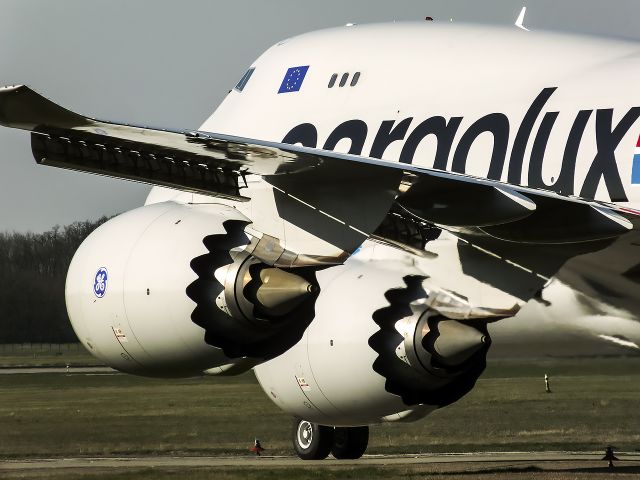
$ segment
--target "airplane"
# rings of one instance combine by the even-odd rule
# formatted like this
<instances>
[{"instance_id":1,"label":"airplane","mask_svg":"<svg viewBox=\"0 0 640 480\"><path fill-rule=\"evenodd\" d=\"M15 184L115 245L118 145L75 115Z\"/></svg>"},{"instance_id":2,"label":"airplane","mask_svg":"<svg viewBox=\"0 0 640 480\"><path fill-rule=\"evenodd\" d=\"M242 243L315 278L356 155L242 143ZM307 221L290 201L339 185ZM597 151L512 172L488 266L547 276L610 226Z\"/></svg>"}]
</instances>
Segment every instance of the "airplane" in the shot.
<instances>
[{"instance_id":1,"label":"airplane","mask_svg":"<svg viewBox=\"0 0 640 480\"><path fill-rule=\"evenodd\" d=\"M385 422L413 422L459 400L472 389L485 368L487 355L503 339L536 351L548 347L542 331L561 341L560 350L620 351L635 355L640 348L640 103L635 88L640 50L637 42L509 28L426 21L347 26L308 33L278 42L253 62L223 102L198 129L162 129L99 120L69 111L21 84L0 88L0 125L30 131L32 152L37 163L153 185L145 205L109 220L89 235L76 252L66 279L66 304L73 328L86 349L111 367L127 373L158 377L236 375L252 369L269 399L294 418L292 445L301 459L358 458L366 451L370 425Z\"/></svg>"}]
</instances>

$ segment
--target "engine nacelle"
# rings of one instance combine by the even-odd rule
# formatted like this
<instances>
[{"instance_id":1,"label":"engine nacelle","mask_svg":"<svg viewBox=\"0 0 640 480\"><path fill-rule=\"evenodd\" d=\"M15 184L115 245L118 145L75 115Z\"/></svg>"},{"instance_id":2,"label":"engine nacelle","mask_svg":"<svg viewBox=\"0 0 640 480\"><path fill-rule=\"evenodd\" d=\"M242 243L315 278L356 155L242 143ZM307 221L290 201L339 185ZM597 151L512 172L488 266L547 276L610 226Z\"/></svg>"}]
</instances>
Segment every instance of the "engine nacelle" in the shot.
<instances>
[{"instance_id":1,"label":"engine nacelle","mask_svg":"<svg viewBox=\"0 0 640 480\"><path fill-rule=\"evenodd\" d=\"M66 293L67 307L74 331L89 351L114 368L130 373L153 376L189 376L207 373L240 372L283 352L300 339L313 314L313 305L317 291L313 273L302 268L294 273L265 265L247 253L253 241L244 231L249 220L232 207L218 204L192 206L167 202L142 207L119 216L101 226L84 241L74 256L67 276Z\"/></svg>"},{"instance_id":2,"label":"engine nacelle","mask_svg":"<svg viewBox=\"0 0 640 480\"><path fill-rule=\"evenodd\" d=\"M486 364L485 359L490 344L485 320L452 320L433 310L433 302L427 301L434 294L423 289L425 273L401 258L403 254L379 245L368 249L385 250L385 258L368 258L367 248L341 265L317 273L321 292L316 304L316 317L299 343L278 358L255 367L257 377L268 396L282 409L295 416L326 425L361 425L384 421L415 420L442 406L453 403L471 390Z\"/></svg>"}]
</instances>

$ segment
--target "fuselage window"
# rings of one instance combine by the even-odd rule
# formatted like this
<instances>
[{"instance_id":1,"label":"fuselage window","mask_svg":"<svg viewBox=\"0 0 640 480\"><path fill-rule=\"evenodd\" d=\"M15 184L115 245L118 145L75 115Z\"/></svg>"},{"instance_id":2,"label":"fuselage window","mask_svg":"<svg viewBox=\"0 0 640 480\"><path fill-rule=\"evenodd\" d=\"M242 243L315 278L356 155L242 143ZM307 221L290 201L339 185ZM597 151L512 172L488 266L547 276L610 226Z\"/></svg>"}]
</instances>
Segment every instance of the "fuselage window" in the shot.
<instances>
[{"instance_id":1,"label":"fuselage window","mask_svg":"<svg viewBox=\"0 0 640 480\"><path fill-rule=\"evenodd\" d=\"M353 77L350 83L351 88L357 84L360 77L360 72L356 72Z\"/></svg>"},{"instance_id":2,"label":"fuselage window","mask_svg":"<svg viewBox=\"0 0 640 480\"><path fill-rule=\"evenodd\" d=\"M328 88L332 88L335 84L338 76L335 72L331 77L328 86Z\"/></svg>"},{"instance_id":3,"label":"fuselage window","mask_svg":"<svg viewBox=\"0 0 640 480\"><path fill-rule=\"evenodd\" d=\"M242 92L252 75L255 69L254 67L248 69L234 88L237 92Z\"/></svg>"},{"instance_id":4,"label":"fuselage window","mask_svg":"<svg viewBox=\"0 0 640 480\"><path fill-rule=\"evenodd\" d=\"M340 87L344 87L347 81L349 75L348 73L344 73L341 78L339 85Z\"/></svg>"}]
</instances>

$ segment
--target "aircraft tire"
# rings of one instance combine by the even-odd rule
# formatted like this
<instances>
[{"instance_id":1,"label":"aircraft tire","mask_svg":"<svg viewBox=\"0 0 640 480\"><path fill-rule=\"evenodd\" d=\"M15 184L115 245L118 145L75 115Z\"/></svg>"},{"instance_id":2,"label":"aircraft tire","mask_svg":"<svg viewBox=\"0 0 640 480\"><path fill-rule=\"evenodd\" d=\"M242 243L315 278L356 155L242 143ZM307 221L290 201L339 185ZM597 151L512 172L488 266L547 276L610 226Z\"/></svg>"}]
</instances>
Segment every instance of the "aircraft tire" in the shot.
<instances>
[{"instance_id":1,"label":"aircraft tire","mask_svg":"<svg viewBox=\"0 0 640 480\"><path fill-rule=\"evenodd\" d=\"M333 443L331 450L332 455L337 459L358 459L364 454L368 445L369 433L369 426L364 426L360 427L335 427Z\"/></svg>"},{"instance_id":2,"label":"aircraft tire","mask_svg":"<svg viewBox=\"0 0 640 480\"><path fill-rule=\"evenodd\" d=\"M316 424L303 419L294 419L293 426L293 445L296 453L302 460L321 460L326 458L331 451L333 445L334 431L333 427L325 426Z\"/></svg>"}]
</instances>

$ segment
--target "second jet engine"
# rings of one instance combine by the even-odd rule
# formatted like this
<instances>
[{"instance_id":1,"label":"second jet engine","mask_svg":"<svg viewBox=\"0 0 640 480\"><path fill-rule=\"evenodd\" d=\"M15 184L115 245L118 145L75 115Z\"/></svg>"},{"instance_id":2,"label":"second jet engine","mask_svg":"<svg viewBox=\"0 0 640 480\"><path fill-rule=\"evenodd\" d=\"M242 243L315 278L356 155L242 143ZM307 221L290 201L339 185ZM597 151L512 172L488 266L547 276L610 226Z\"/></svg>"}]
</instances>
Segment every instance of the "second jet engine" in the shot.
<instances>
[{"instance_id":1,"label":"second jet engine","mask_svg":"<svg viewBox=\"0 0 640 480\"><path fill-rule=\"evenodd\" d=\"M414 420L439 407L451 404L471 390L484 368L490 341L484 318L474 318L472 308L454 294L425 290L426 273L394 256L399 255L390 248L377 245L369 249L385 250L392 258L367 258L367 249L351 258L343 265L318 272L317 277L322 292L315 305L316 317L298 343L284 354L255 368L256 375L267 394L278 406L292 415L325 425L361 425L385 421Z\"/></svg>"}]
</instances>

